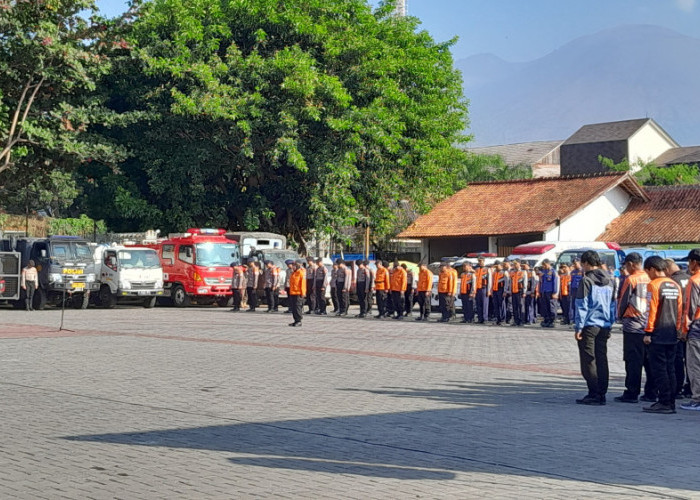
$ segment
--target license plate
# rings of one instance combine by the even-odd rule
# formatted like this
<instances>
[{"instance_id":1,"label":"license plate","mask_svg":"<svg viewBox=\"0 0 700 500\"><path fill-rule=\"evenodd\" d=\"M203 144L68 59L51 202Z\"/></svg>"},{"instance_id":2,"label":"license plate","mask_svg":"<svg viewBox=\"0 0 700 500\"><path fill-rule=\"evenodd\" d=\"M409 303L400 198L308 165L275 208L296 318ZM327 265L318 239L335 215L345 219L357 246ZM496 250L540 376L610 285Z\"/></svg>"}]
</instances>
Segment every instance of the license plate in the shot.
<instances>
[{"instance_id":1,"label":"license plate","mask_svg":"<svg viewBox=\"0 0 700 500\"><path fill-rule=\"evenodd\" d=\"M73 283L72 284L72 288L77 290L79 289L81 290L85 288L85 283L81 282L75 282Z\"/></svg>"},{"instance_id":2,"label":"license plate","mask_svg":"<svg viewBox=\"0 0 700 500\"><path fill-rule=\"evenodd\" d=\"M72 275L78 275L83 274L83 273L82 269L72 269L64 268L62 271L63 274Z\"/></svg>"},{"instance_id":3,"label":"license plate","mask_svg":"<svg viewBox=\"0 0 700 500\"><path fill-rule=\"evenodd\" d=\"M140 290L142 291L138 291L138 295L148 295L151 293L147 290Z\"/></svg>"}]
</instances>

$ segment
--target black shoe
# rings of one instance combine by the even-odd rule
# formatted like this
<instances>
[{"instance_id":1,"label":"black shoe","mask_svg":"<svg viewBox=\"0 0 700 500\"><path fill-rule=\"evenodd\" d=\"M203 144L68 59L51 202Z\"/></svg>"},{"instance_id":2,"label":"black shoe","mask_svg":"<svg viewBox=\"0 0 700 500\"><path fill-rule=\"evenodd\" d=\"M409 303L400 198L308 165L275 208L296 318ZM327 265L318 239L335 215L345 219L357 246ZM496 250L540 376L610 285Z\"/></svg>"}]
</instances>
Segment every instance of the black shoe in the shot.
<instances>
[{"instance_id":1,"label":"black shoe","mask_svg":"<svg viewBox=\"0 0 700 500\"><path fill-rule=\"evenodd\" d=\"M643 407L643 411L648 413L669 414L675 414L676 412L675 408L671 406L660 403L657 402L647 407Z\"/></svg>"},{"instance_id":2,"label":"black shoe","mask_svg":"<svg viewBox=\"0 0 700 500\"><path fill-rule=\"evenodd\" d=\"M291 310L288 310L284 311L284 314L291 314L292 312Z\"/></svg>"},{"instance_id":3,"label":"black shoe","mask_svg":"<svg viewBox=\"0 0 700 500\"><path fill-rule=\"evenodd\" d=\"M254 308L250 308L245 312L255 312L256 310Z\"/></svg>"},{"instance_id":4,"label":"black shoe","mask_svg":"<svg viewBox=\"0 0 700 500\"><path fill-rule=\"evenodd\" d=\"M294 327L298 324L295 322L291 323L287 326Z\"/></svg>"},{"instance_id":5,"label":"black shoe","mask_svg":"<svg viewBox=\"0 0 700 500\"><path fill-rule=\"evenodd\" d=\"M618 396L614 398L614 401L622 403L638 403L638 399L636 398L625 397L623 394L622 396Z\"/></svg>"},{"instance_id":6,"label":"black shoe","mask_svg":"<svg viewBox=\"0 0 700 500\"><path fill-rule=\"evenodd\" d=\"M607 403L603 397L593 396L588 395L583 398L576 400L576 404L588 405L599 406L605 405Z\"/></svg>"},{"instance_id":7,"label":"black shoe","mask_svg":"<svg viewBox=\"0 0 700 500\"><path fill-rule=\"evenodd\" d=\"M424 321L424 318L420 317L418 317L413 320L415 321Z\"/></svg>"},{"instance_id":8,"label":"black shoe","mask_svg":"<svg viewBox=\"0 0 700 500\"><path fill-rule=\"evenodd\" d=\"M643 395L639 397L639 401L645 402L649 402L653 403L657 401L657 398L645 395Z\"/></svg>"},{"instance_id":9,"label":"black shoe","mask_svg":"<svg viewBox=\"0 0 700 500\"><path fill-rule=\"evenodd\" d=\"M360 314L356 317L361 318L365 318L366 316L366 314Z\"/></svg>"},{"instance_id":10,"label":"black shoe","mask_svg":"<svg viewBox=\"0 0 700 500\"><path fill-rule=\"evenodd\" d=\"M463 319L459 322L462 323L468 323L468 320L464 319Z\"/></svg>"},{"instance_id":11,"label":"black shoe","mask_svg":"<svg viewBox=\"0 0 700 500\"><path fill-rule=\"evenodd\" d=\"M268 309L267 311L266 309L266 313L271 313L272 311L272 309Z\"/></svg>"}]
</instances>

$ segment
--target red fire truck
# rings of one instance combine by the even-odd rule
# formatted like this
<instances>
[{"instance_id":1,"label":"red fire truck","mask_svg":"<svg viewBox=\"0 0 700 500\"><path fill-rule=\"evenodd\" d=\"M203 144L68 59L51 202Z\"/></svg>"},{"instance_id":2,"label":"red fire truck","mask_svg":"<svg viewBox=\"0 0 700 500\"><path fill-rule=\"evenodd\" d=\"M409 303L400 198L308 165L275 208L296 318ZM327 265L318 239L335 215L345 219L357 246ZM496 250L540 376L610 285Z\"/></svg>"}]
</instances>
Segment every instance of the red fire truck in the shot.
<instances>
[{"instance_id":1,"label":"red fire truck","mask_svg":"<svg viewBox=\"0 0 700 500\"><path fill-rule=\"evenodd\" d=\"M207 305L215 302L222 306L227 306L232 294L231 289L232 270L230 266L232 262L240 261L240 251L238 242L225 237L226 229L214 229L191 228L184 233L170 234L167 239L153 243L144 242L138 245L152 248L157 251L163 268L164 290L164 298L177 307L186 307L192 302Z\"/></svg>"}]
</instances>

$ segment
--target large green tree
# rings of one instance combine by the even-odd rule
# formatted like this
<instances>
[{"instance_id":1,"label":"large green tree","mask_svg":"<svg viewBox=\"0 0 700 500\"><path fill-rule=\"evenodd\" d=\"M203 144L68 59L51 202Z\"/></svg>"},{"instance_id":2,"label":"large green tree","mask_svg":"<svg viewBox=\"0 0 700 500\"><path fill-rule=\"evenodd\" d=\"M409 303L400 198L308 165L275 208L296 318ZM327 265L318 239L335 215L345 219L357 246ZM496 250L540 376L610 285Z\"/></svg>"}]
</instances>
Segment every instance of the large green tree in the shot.
<instances>
[{"instance_id":1,"label":"large green tree","mask_svg":"<svg viewBox=\"0 0 700 500\"><path fill-rule=\"evenodd\" d=\"M0 208L15 209L18 204L25 209L49 208L57 211L71 203L77 192L71 173L78 163L95 159L107 163L116 163L125 157L123 149L106 141L97 129L124 119L104 107L96 91L96 82L109 71L109 52L121 48L122 41L109 38L118 21L106 22L97 15L93 0L0 0L0 195Z\"/></svg>"},{"instance_id":2,"label":"large green tree","mask_svg":"<svg viewBox=\"0 0 700 500\"><path fill-rule=\"evenodd\" d=\"M157 226L165 230L181 229L192 224L281 231L301 242L310 230L334 234L344 226L369 222L379 234L394 230L396 201L406 200L420 213L451 192L465 155L459 146L466 141L467 105L462 93L460 74L454 69L449 43L436 43L415 18L396 18L391 1L373 11L365 0L155 0L144 5L128 39L130 55L114 62L114 71L105 81L114 111L147 113L148 119L110 134L134 153L116 172L106 169L88 178L85 202L116 228Z\"/></svg>"}]
</instances>

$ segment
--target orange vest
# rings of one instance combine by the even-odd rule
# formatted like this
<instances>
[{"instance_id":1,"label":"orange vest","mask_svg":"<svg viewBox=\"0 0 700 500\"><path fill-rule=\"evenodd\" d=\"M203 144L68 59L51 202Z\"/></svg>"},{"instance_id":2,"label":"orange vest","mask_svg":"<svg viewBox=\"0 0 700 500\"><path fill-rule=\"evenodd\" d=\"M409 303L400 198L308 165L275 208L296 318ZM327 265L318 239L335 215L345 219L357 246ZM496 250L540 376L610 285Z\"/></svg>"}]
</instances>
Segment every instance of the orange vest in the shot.
<instances>
[{"instance_id":1,"label":"orange vest","mask_svg":"<svg viewBox=\"0 0 700 500\"><path fill-rule=\"evenodd\" d=\"M571 279L571 275L569 274L561 274L560 277L560 295L564 296L568 296L569 295Z\"/></svg>"},{"instance_id":2,"label":"orange vest","mask_svg":"<svg viewBox=\"0 0 700 500\"><path fill-rule=\"evenodd\" d=\"M454 274L451 269L446 269L440 273L439 277L438 286L438 293L454 293L453 290L455 285L455 281Z\"/></svg>"},{"instance_id":3,"label":"orange vest","mask_svg":"<svg viewBox=\"0 0 700 500\"><path fill-rule=\"evenodd\" d=\"M465 295L472 293L472 281L474 276L474 272L468 271L462 273L461 278L460 290L460 294Z\"/></svg>"},{"instance_id":4,"label":"orange vest","mask_svg":"<svg viewBox=\"0 0 700 500\"><path fill-rule=\"evenodd\" d=\"M391 279L391 291L397 291L402 292L406 291L407 287L407 274L406 270L402 267L398 267L393 273Z\"/></svg>"},{"instance_id":5,"label":"orange vest","mask_svg":"<svg viewBox=\"0 0 700 500\"><path fill-rule=\"evenodd\" d=\"M375 279L375 290L380 291L389 290L390 286L388 272L386 268L382 267L377 269Z\"/></svg>"},{"instance_id":6,"label":"orange vest","mask_svg":"<svg viewBox=\"0 0 700 500\"><path fill-rule=\"evenodd\" d=\"M305 296L307 292L306 281L305 277L306 273L304 269L300 268L293 273L290 279L289 295L294 296Z\"/></svg>"},{"instance_id":7,"label":"orange vest","mask_svg":"<svg viewBox=\"0 0 700 500\"><path fill-rule=\"evenodd\" d=\"M417 288L417 292L428 292L432 290L433 280L433 274L428 268L419 270L419 276Z\"/></svg>"},{"instance_id":8,"label":"orange vest","mask_svg":"<svg viewBox=\"0 0 700 500\"><path fill-rule=\"evenodd\" d=\"M525 274L524 271L517 271L515 270L511 272L511 293L518 293L521 291L520 282Z\"/></svg>"},{"instance_id":9,"label":"orange vest","mask_svg":"<svg viewBox=\"0 0 700 500\"><path fill-rule=\"evenodd\" d=\"M492 290L495 292L499 290L500 283L502 278L505 276L505 272L501 271L494 271L492 275Z\"/></svg>"},{"instance_id":10,"label":"orange vest","mask_svg":"<svg viewBox=\"0 0 700 500\"><path fill-rule=\"evenodd\" d=\"M476 269L476 289L478 290L482 288L488 288L488 269L483 267Z\"/></svg>"}]
</instances>

